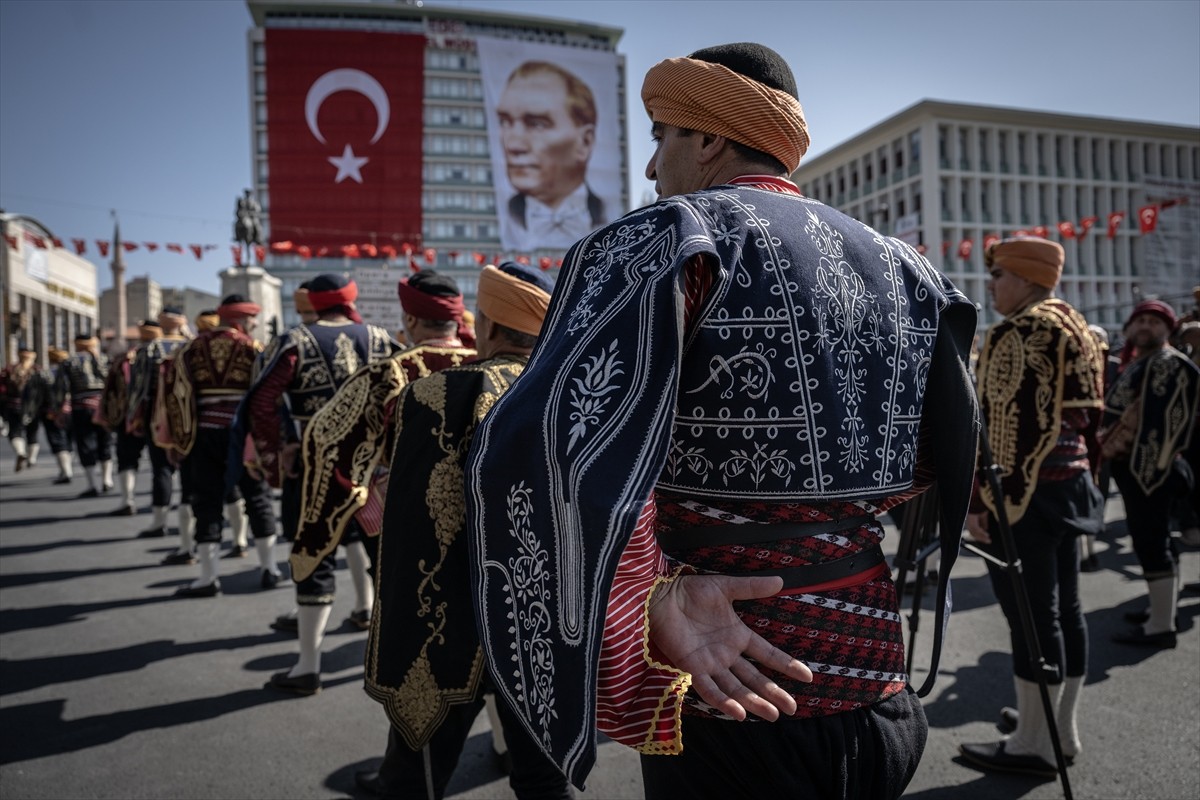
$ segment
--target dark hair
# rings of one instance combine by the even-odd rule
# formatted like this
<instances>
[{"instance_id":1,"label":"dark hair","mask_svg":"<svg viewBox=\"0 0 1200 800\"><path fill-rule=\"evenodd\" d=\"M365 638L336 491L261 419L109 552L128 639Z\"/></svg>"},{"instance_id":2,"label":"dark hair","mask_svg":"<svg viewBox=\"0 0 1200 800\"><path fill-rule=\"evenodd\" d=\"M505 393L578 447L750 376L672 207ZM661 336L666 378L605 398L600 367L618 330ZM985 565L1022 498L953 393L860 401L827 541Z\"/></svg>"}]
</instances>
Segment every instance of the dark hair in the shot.
<instances>
[{"instance_id":1,"label":"dark hair","mask_svg":"<svg viewBox=\"0 0 1200 800\"><path fill-rule=\"evenodd\" d=\"M597 124L597 111L593 94L589 86L571 72L554 63L542 61L526 61L517 67L509 76L506 85L510 84L517 79L523 79L542 74L552 75L563 81L567 100L567 111L575 125L580 127Z\"/></svg>"},{"instance_id":2,"label":"dark hair","mask_svg":"<svg viewBox=\"0 0 1200 800\"><path fill-rule=\"evenodd\" d=\"M497 323L493 319L492 323L508 343L519 348L532 349L537 342L538 336L536 335L514 329L508 326Z\"/></svg>"}]
</instances>

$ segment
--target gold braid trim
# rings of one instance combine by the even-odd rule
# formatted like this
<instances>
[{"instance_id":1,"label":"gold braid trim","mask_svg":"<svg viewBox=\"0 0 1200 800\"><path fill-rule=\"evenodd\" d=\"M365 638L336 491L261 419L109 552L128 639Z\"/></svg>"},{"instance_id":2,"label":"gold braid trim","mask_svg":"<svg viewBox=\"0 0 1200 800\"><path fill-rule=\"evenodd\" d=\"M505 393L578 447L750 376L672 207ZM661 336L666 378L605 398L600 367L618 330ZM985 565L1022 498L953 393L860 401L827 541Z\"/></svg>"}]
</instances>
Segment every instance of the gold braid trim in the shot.
<instances>
[{"instance_id":1,"label":"gold braid trim","mask_svg":"<svg viewBox=\"0 0 1200 800\"><path fill-rule=\"evenodd\" d=\"M686 567L678 567L670 576L658 577L647 596L643 613L642 650L644 659L650 667L677 675L675 679L658 700L645 740L634 748L637 752L648 755L676 755L682 752L683 747L681 729L683 699L693 680L691 674L658 661L651 656L649 611L658 588L669 586ZM654 736L660 719L668 712L674 713L673 738L669 741L656 740Z\"/></svg>"}]
</instances>

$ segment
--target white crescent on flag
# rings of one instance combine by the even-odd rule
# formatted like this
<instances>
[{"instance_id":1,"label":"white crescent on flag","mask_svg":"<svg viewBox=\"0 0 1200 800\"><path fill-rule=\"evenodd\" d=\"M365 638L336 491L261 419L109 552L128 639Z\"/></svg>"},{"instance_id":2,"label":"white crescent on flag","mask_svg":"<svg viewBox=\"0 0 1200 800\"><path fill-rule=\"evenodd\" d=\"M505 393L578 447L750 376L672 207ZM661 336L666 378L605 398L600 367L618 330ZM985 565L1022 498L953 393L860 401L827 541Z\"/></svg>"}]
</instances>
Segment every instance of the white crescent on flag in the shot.
<instances>
[{"instance_id":1,"label":"white crescent on flag","mask_svg":"<svg viewBox=\"0 0 1200 800\"><path fill-rule=\"evenodd\" d=\"M321 105L327 97L338 91L353 91L362 94L372 102L377 114L377 127L370 143L376 143L386 130L390 116L390 104L385 90L377 80L367 73L356 69L342 68L329 71L318 78L311 86L306 96L305 105L305 115L308 126L313 135L323 144L327 143L319 128L318 115Z\"/></svg>"}]
</instances>

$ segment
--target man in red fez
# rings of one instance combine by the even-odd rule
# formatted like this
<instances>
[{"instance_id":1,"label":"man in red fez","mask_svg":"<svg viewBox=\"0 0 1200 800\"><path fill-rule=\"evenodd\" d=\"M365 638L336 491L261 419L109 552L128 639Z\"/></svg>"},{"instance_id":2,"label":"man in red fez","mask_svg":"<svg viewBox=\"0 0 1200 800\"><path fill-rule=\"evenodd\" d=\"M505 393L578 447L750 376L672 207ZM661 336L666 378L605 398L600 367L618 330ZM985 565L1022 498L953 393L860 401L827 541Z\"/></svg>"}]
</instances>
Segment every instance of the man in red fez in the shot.
<instances>
[{"instance_id":1,"label":"man in red fez","mask_svg":"<svg viewBox=\"0 0 1200 800\"><path fill-rule=\"evenodd\" d=\"M363 366L387 357L397 348L387 331L378 326L363 324L354 304L358 292L355 282L340 274L322 274L308 282L307 298L318 318L313 322L296 325L277 338L263 357L265 365L244 401L240 414L246 419L256 455L247 466L252 473L264 475L272 487L281 488L287 480L306 483L299 457L301 438L316 413L332 399L342 385ZM320 647L335 595L335 553L331 551L311 574L301 579L295 575L298 610L294 623L299 636L300 656L293 669L274 674L267 685L283 691L309 696L320 690ZM371 598L367 591L369 558L359 538L346 541L347 559L356 587L361 584L359 614L369 619ZM292 490L284 514L285 535L294 540L297 514L293 504L300 496ZM264 589L276 585L278 577L265 569L262 581ZM288 423L280 426L281 407ZM276 622L287 627L289 615Z\"/></svg>"},{"instance_id":2,"label":"man in red fez","mask_svg":"<svg viewBox=\"0 0 1200 800\"><path fill-rule=\"evenodd\" d=\"M1136 354L1109 391L1105 399L1103 426L1099 436L1105 457L1111 461L1111 473L1124 499L1127 526L1148 587L1149 610L1128 615L1129 621L1138 623L1132 630L1113 636L1115 643L1173 649L1177 642L1175 619L1180 577L1178 560L1170 545L1170 509L1175 499L1195 491L1195 477L1187 461L1178 456L1188 446L1200 405L1200 370L1187 356L1167 343L1178 322L1171 305L1152 298L1136 305L1125 325L1126 338Z\"/></svg>"},{"instance_id":3,"label":"man in red fez","mask_svg":"<svg viewBox=\"0 0 1200 800\"><path fill-rule=\"evenodd\" d=\"M224 519L225 480L233 421L239 404L250 386L252 370L260 349L249 333L255 328L261 308L237 293L227 296L217 310L220 325L202 332L174 352L168 383L171 389L163 398L172 458L185 461L193 476L191 504L195 525L195 539L201 577L176 591L177 596L191 598L215 597L221 593L218 562ZM256 543L274 543L275 521L269 492L264 480L247 474L241 476L238 483Z\"/></svg>"}]
</instances>

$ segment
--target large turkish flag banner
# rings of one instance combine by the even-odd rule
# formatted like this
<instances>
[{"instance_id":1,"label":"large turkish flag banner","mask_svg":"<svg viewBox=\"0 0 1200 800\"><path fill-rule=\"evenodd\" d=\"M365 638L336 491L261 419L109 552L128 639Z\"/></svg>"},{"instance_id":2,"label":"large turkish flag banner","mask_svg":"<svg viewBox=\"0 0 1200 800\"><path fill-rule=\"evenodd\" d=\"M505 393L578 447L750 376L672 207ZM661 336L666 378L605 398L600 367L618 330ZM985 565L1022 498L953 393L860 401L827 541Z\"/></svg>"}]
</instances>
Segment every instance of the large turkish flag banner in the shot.
<instances>
[{"instance_id":1,"label":"large turkish flag banner","mask_svg":"<svg viewBox=\"0 0 1200 800\"><path fill-rule=\"evenodd\" d=\"M343 245L370 243L377 246L421 242L422 146L425 36L375 32L268 28L265 33L269 209L271 241L288 241L317 250L324 246L337 253Z\"/></svg>"}]
</instances>

